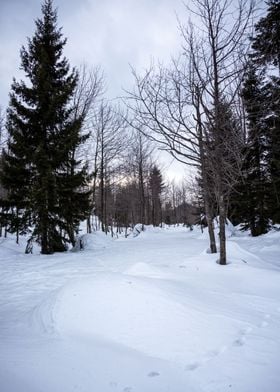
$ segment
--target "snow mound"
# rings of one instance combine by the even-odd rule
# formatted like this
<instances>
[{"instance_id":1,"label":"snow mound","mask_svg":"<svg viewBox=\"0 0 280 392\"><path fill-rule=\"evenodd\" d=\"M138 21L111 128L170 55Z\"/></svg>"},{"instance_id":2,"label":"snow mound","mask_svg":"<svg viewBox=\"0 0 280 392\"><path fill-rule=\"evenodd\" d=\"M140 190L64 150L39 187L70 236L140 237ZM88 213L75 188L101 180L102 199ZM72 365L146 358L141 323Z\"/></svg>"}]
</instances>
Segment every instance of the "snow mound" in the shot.
<instances>
[{"instance_id":1,"label":"snow mound","mask_svg":"<svg viewBox=\"0 0 280 392\"><path fill-rule=\"evenodd\" d=\"M112 237L100 231L96 231L96 232L90 234L86 234L82 235L77 238L76 243L72 250L72 251L89 250L97 250L106 248L112 244Z\"/></svg>"},{"instance_id":2,"label":"snow mound","mask_svg":"<svg viewBox=\"0 0 280 392\"><path fill-rule=\"evenodd\" d=\"M231 320L223 319L224 335L221 331L217 332L217 320L206 312L201 310L196 302L182 303L180 296L162 289L160 281L157 285L142 278L108 273L75 282L64 287L57 297L56 303L52 310L52 316L44 319L52 320L52 327L60 336L81 337L95 340L96 338L133 349L150 356L183 364L195 357L203 355L206 349L211 349L213 345L220 345L223 340L227 341L236 330ZM49 330L49 326L44 326L45 330ZM48 308L44 307L44 314Z\"/></svg>"},{"instance_id":3,"label":"snow mound","mask_svg":"<svg viewBox=\"0 0 280 392\"><path fill-rule=\"evenodd\" d=\"M227 242L228 256L230 260L238 261L241 261L245 263L250 263L250 265L258 265L263 264L262 260L256 255L248 251L242 247L236 242L230 241Z\"/></svg>"},{"instance_id":4,"label":"snow mound","mask_svg":"<svg viewBox=\"0 0 280 392\"><path fill-rule=\"evenodd\" d=\"M226 225L225 228L226 236L227 238L232 237L235 233L236 229L229 219L227 217L226 221ZM213 221L215 230L219 231L219 216L216 216Z\"/></svg>"},{"instance_id":5,"label":"snow mound","mask_svg":"<svg viewBox=\"0 0 280 392\"><path fill-rule=\"evenodd\" d=\"M161 226L158 226L148 225L146 226L145 227L145 231L153 234L156 234L164 232L166 228Z\"/></svg>"},{"instance_id":6,"label":"snow mound","mask_svg":"<svg viewBox=\"0 0 280 392\"><path fill-rule=\"evenodd\" d=\"M143 225L139 223L140 224L136 224L133 229L132 232L133 237L135 237L139 236L140 233L144 231Z\"/></svg>"},{"instance_id":7,"label":"snow mound","mask_svg":"<svg viewBox=\"0 0 280 392\"><path fill-rule=\"evenodd\" d=\"M169 229L168 227L162 226L163 227L159 226L154 227L153 225L146 225L144 226L140 223L139 223L135 225L132 231L132 236L135 237L136 237L145 232L145 234L157 234Z\"/></svg>"}]
</instances>

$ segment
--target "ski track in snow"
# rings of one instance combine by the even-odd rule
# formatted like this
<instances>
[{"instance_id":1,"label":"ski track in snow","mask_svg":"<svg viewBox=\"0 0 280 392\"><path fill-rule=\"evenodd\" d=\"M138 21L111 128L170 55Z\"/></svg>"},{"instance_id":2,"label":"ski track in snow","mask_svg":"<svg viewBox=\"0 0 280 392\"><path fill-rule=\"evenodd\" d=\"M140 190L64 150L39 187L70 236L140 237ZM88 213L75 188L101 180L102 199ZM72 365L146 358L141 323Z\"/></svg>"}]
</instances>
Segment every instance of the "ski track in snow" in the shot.
<instances>
[{"instance_id":1,"label":"ski track in snow","mask_svg":"<svg viewBox=\"0 0 280 392\"><path fill-rule=\"evenodd\" d=\"M217 255L207 254L207 237L196 228L192 233L181 227L167 230L148 230L135 238L113 240L103 237L100 233L87 238L87 249L82 252L46 256L22 254L23 245L16 247L10 238L1 242L0 253L0 392L55 392L65 391L104 392L111 391L134 392L222 392L229 390L240 392L278 392L280 383L279 365L280 339L280 286L279 233L273 233L254 239L244 235L228 238L229 265L225 267L216 264Z\"/></svg>"}]
</instances>

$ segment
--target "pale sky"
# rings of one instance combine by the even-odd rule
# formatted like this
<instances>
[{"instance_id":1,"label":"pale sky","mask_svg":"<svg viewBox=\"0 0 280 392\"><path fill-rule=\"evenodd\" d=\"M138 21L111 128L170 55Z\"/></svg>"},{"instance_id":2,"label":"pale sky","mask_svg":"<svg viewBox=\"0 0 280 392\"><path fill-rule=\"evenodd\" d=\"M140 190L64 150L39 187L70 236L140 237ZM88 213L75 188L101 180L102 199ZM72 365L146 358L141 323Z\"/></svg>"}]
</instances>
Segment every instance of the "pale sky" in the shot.
<instances>
[{"instance_id":1,"label":"pale sky","mask_svg":"<svg viewBox=\"0 0 280 392\"><path fill-rule=\"evenodd\" d=\"M133 84L129 64L139 70L149 66L151 60L167 61L180 50L180 36L177 26L176 13L187 17L182 0L57 0L53 2L58 9L58 25L62 27L64 36L68 39L64 52L72 66L78 66L85 61L89 66L100 65L107 77L108 93L111 98L123 94L122 88L128 88ZM0 105L6 107L8 99L8 94L13 76L20 78L23 74L19 71L20 61L19 52L22 45L26 45L28 37L32 37L35 29L34 20L41 15L41 0L0 0L0 45L1 49L0 64Z\"/></svg>"},{"instance_id":2,"label":"pale sky","mask_svg":"<svg viewBox=\"0 0 280 392\"><path fill-rule=\"evenodd\" d=\"M188 16L182 0L57 0L53 3L58 9L58 26L62 26L62 32L68 40L63 53L69 60L71 65L76 67L85 62L89 67L99 65L106 75L107 96L111 98L124 95L123 89L131 89L133 85L133 80L130 69L130 64L139 72L148 66L152 60L166 63L180 51L180 34L178 30L177 14L181 20L188 20ZM23 72L19 70L20 64L20 58L19 53L21 46L27 44L27 37L32 37L35 30L34 20L41 15L41 0L0 0L0 45L1 49L0 64L0 106L5 109L8 102L8 95L13 76L18 80L23 77ZM183 171L182 166L177 164L169 165L169 159L165 166L169 166L168 173L169 178L180 176Z\"/></svg>"}]
</instances>

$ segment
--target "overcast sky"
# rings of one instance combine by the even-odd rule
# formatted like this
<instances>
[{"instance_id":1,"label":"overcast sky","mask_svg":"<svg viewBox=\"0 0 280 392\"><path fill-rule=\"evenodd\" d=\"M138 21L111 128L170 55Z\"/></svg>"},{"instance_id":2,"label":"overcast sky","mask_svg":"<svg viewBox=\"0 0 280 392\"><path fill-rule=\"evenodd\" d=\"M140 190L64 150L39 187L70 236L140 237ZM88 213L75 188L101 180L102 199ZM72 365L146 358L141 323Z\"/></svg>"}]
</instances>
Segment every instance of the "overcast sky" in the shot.
<instances>
[{"instance_id":1,"label":"overcast sky","mask_svg":"<svg viewBox=\"0 0 280 392\"><path fill-rule=\"evenodd\" d=\"M64 52L72 65L78 66L84 62L90 65L100 65L104 70L107 77L108 93L112 97L122 94L122 89L131 86L132 80L129 63L138 70L148 66L152 58L167 61L170 57L178 52L180 47L180 38L177 26L176 13L182 14L184 8L181 0L57 0L53 2L58 9L58 25L63 27L63 33L68 39ZM20 78L22 74L19 70L20 61L19 52L21 46L26 44L28 37L32 37L35 29L34 20L41 15L41 0L0 0L0 45L1 49L0 66L0 105L6 106L12 77Z\"/></svg>"},{"instance_id":2,"label":"overcast sky","mask_svg":"<svg viewBox=\"0 0 280 392\"><path fill-rule=\"evenodd\" d=\"M58 25L62 27L64 36L68 39L64 52L72 66L78 66L82 63L92 66L99 65L105 72L109 97L112 98L123 95L123 89L131 89L133 81L130 70L130 64L139 71L149 65L152 59L167 62L171 57L180 51L180 37L176 13L181 20L188 19L182 0L57 0L53 3L58 9ZM13 76L19 79L24 75L19 69L20 65L20 59L19 52L22 45L26 45L28 37L32 37L35 29L34 19L41 16L41 0L0 0L0 45L1 49L0 64L0 107L5 108L8 102L8 95ZM178 166L174 166L171 170L171 175L178 173Z\"/></svg>"}]
</instances>

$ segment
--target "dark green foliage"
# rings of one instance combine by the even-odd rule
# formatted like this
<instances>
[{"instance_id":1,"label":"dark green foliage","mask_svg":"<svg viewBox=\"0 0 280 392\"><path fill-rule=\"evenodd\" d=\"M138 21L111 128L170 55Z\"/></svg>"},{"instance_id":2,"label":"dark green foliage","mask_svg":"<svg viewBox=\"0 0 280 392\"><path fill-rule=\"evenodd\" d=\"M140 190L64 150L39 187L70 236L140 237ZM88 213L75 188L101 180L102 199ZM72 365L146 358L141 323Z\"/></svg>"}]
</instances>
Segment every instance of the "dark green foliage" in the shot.
<instances>
[{"instance_id":1,"label":"dark green foliage","mask_svg":"<svg viewBox=\"0 0 280 392\"><path fill-rule=\"evenodd\" d=\"M239 206L239 210L246 227L250 228L253 237L267 232L269 224L269 213L268 209L269 191L269 165L268 161L269 139L269 130L265 119L267 111L267 107L263 89L264 82L262 73L258 73L253 64L250 64L245 77L243 88L243 98L247 114L247 125L248 129L247 144L245 151L245 158L243 166L243 184L238 188L242 195L241 203Z\"/></svg>"},{"instance_id":2,"label":"dark green foliage","mask_svg":"<svg viewBox=\"0 0 280 392\"><path fill-rule=\"evenodd\" d=\"M280 73L280 0L272 0L267 3L267 13L255 26L255 36L251 39L253 51L250 56L251 60L245 76L242 93L246 111L247 123L247 144L245 150L245 158L243 166L243 182L239 184L234 196L234 209L239 221L245 222L245 227L250 228L252 235L259 235L267 232L271 222L280 223L280 78L275 75L275 66Z\"/></svg>"},{"instance_id":3,"label":"dark green foliage","mask_svg":"<svg viewBox=\"0 0 280 392\"><path fill-rule=\"evenodd\" d=\"M71 100L79 77L75 71L71 71L67 60L61 56L66 40L62 38L61 30L56 27L57 13L53 8L51 0L46 0L42 7L43 18L36 21L36 31L34 37L28 40L27 48L23 47L21 51L21 65L29 82L19 82L13 81L9 107L7 115L7 127L9 134L8 148L4 153L4 158L2 174L2 181L9 194L9 200L19 213L17 219L22 232L32 227L32 238L40 243L42 252L46 254L66 250L66 242L74 242L74 236L80 220L85 218L89 210L88 192L86 190L86 168L76 159L77 149L85 138L80 136L83 118L74 116L75 111L71 104Z\"/></svg>"},{"instance_id":4,"label":"dark green foliage","mask_svg":"<svg viewBox=\"0 0 280 392\"><path fill-rule=\"evenodd\" d=\"M269 0L267 3L268 7L266 16L260 19L260 21L256 24L255 29L256 34L252 41L252 48L254 51L252 56L256 63L262 65L266 65L270 64L275 66L280 70L280 0Z\"/></svg>"},{"instance_id":5,"label":"dark green foliage","mask_svg":"<svg viewBox=\"0 0 280 392\"><path fill-rule=\"evenodd\" d=\"M160 196L162 192L164 186L163 182L162 175L159 169L156 165L154 165L151 170L150 176L149 179L149 186L151 198L151 212L152 222L153 226L159 226L162 220L162 216L161 201Z\"/></svg>"},{"instance_id":6,"label":"dark green foliage","mask_svg":"<svg viewBox=\"0 0 280 392\"><path fill-rule=\"evenodd\" d=\"M273 222L280 222L280 0L271 0L267 2L268 7L266 16L260 19L255 27L256 35L252 39L252 46L253 52L251 56L254 62L259 68L260 72L264 72L265 79L263 82L263 96L264 103L261 108L262 112L263 122L266 128L267 150L266 160L268 165L269 181L269 199L267 203L269 210L269 216ZM277 67L279 76L275 76L275 72L271 66Z\"/></svg>"},{"instance_id":7,"label":"dark green foliage","mask_svg":"<svg viewBox=\"0 0 280 392\"><path fill-rule=\"evenodd\" d=\"M266 101L268 105L268 108L265 121L268 129L269 145L268 155L267 158L269 163L270 183L270 195L269 204L270 216L274 224L275 223L280 223L280 77L271 76L270 80L266 83L265 87Z\"/></svg>"}]
</instances>

